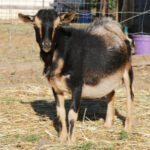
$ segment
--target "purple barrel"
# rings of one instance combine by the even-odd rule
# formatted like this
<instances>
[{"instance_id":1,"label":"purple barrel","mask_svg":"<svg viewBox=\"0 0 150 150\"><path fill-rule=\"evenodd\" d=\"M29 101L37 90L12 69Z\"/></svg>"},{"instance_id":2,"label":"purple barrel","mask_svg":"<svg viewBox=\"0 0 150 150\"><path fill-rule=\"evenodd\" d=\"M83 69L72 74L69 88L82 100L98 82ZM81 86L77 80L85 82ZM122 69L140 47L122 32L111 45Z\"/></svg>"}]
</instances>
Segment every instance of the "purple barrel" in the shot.
<instances>
[{"instance_id":1,"label":"purple barrel","mask_svg":"<svg viewBox=\"0 0 150 150\"><path fill-rule=\"evenodd\" d=\"M133 35L133 37L135 48L135 52L137 55L141 55L150 54L150 36L148 35Z\"/></svg>"}]
</instances>

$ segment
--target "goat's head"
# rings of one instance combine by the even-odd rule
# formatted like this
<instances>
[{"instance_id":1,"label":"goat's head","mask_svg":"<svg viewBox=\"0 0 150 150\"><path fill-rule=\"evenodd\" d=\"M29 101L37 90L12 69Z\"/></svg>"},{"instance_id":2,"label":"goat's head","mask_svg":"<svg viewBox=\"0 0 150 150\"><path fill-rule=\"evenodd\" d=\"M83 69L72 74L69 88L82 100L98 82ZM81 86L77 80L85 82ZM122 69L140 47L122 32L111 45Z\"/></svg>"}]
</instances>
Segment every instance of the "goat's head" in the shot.
<instances>
[{"instance_id":1,"label":"goat's head","mask_svg":"<svg viewBox=\"0 0 150 150\"><path fill-rule=\"evenodd\" d=\"M59 16L57 14L54 10L42 9L43 10L39 10L35 16L20 14L18 14L19 19L20 19L24 22L33 24L36 34L36 40L38 43L41 49L42 50L47 53L48 52L51 50L51 47L55 32L55 29L63 23L66 23L72 21L75 15L75 11L69 12L71 13L63 14Z\"/></svg>"}]
</instances>

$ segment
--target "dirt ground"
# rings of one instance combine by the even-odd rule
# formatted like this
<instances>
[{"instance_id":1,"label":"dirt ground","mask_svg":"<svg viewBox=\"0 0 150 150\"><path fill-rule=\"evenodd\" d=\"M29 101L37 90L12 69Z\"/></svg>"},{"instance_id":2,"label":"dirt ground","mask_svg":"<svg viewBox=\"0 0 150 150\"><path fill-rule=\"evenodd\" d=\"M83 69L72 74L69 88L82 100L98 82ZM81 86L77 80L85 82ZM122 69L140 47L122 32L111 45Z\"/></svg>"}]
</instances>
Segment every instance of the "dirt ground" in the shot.
<instances>
[{"instance_id":1,"label":"dirt ground","mask_svg":"<svg viewBox=\"0 0 150 150\"><path fill-rule=\"evenodd\" d=\"M121 87L116 90L115 111L115 116L113 128L107 129L103 128L103 126L107 105L105 99L97 100L83 100L82 103L76 127L75 136L76 134L76 140L75 144L67 145L60 144L54 124L56 116L55 104L51 89L44 76L42 75L43 65L39 57L39 49L34 41L35 39L32 33L11 33L0 30L0 105L0 150L34 149L51 150L121 150L150 150L150 75L150 66L138 66L134 67L134 85L135 101L134 116L133 131L129 133L124 132L124 123L126 115L126 92L124 87ZM70 96L66 94L65 96L66 100L66 108L69 109L70 100Z\"/></svg>"}]
</instances>

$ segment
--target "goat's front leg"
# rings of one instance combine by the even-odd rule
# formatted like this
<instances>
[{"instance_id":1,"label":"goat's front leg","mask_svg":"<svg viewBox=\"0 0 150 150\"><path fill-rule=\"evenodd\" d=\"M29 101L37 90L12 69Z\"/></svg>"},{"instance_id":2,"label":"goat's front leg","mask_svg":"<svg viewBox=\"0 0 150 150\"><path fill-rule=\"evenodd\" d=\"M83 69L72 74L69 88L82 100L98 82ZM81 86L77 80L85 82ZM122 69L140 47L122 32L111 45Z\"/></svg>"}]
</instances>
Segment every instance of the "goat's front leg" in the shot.
<instances>
[{"instance_id":1,"label":"goat's front leg","mask_svg":"<svg viewBox=\"0 0 150 150\"><path fill-rule=\"evenodd\" d=\"M66 117L66 112L64 102L64 95L61 93L56 93L53 88L53 92L55 97L56 103L56 107L57 115L59 122L59 137L61 142L66 142L67 140L67 132Z\"/></svg>"},{"instance_id":2,"label":"goat's front leg","mask_svg":"<svg viewBox=\"0 0 150 150\"><path fill-rule=\"evenodd\" d=\"M72 91L72 101L68 115L69 128L69 132L68 137L69 142L74 142L75 140L74 133L75 127L75 123L78 117L78 114L81 102L81 93L82 87L81 86L74 88Z\"/></svg>"}]
</instances>

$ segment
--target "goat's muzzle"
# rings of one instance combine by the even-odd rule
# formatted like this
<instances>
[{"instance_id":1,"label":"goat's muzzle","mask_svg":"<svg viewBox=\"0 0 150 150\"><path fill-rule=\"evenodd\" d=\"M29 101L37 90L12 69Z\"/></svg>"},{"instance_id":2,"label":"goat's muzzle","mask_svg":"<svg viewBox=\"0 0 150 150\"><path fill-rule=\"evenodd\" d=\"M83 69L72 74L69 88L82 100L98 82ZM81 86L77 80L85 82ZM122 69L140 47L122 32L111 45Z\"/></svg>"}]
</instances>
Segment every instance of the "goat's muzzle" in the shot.
<instances>
[{"instance_id":1,"label":"goat's muzzle","mask_svg":"<svg viewBox=\"0 0 150 150\"><path fill-rule=\"evenodd\" d=\"M46 41L42 42L42 47L43 51L47 53L48 52L50 51L51 47L51 42L49 41Z\"/></svg>"}]
</instances>

